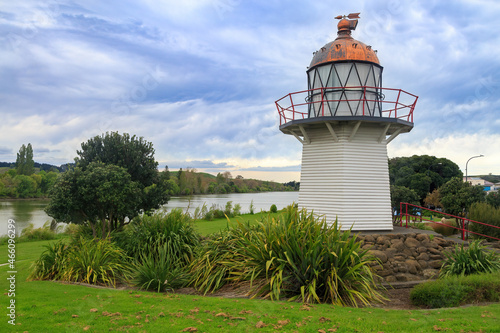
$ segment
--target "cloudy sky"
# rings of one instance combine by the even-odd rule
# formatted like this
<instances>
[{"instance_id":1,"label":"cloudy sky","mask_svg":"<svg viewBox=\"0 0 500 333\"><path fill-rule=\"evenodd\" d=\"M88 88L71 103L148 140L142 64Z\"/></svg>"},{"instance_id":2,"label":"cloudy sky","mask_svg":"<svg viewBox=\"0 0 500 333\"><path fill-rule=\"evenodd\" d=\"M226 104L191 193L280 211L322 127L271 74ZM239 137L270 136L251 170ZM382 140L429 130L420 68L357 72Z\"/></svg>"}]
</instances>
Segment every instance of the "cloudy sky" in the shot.
<instances>
[{"instance_id":1,"label":"cloudy sky","mask_svg":"<svg viewBox=\"0 0 500 333\"><path fill-rule=\"evenodd\" d=\"M500 2L492 0L432 1L376 1L182 0L38 1L2 1L0 14L0 161L14 161L21 144L32 143L36 161L59 165L72 161L81 142L107 131L125 132L142 136L153 143L162 169L167 164L171 170L190 167L209 172L229 171L235 175L280 181L299 180L301 145L294 137L282 134L278 129L279 121L274 101L291 92L307 88L306 70L314 52L336 37L336 15L361 12L361 18L353 37L375 48L384 70L384 87L403 89L419 96L414 118L415 128L409 134L401 135L389 145L389 157L427 154L451 159L464 171L468 157L481 154L486 156L469 162L469 174L500 173L500 19Z\"/></svg>"}]
</instances>

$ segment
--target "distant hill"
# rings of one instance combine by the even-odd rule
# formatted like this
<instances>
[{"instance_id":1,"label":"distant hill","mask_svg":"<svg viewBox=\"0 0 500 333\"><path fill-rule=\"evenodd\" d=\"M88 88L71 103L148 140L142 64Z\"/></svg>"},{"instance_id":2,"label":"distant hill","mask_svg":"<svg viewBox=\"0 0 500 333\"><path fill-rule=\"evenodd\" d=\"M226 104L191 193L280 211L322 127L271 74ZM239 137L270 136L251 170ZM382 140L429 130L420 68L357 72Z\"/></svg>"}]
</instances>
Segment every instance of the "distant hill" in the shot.
<instances>
[{"instance_id":1,"label":"distant hill","mask_svg":"<svg viewBox=\"0 0 500 333\"><path fill-rule=\"evenodd\" d=\"M483 175L477 176L475 177L479 177L487 181L494 183L499 183L500 181L500 175L494 175L490 174L488 175Z\"/></svg>"},{"instance_id":2,"label":"distant hill","mask_svg":"<svg viewBox=\"0 0 500 333\"><path fill-rule=\"evenodd\" d=\"M59 167L51 164L34 162L34 167L40 171L57 171L61 172L65 170L64 165ZM0 168L15 168L15 162L0 162Z\"/></svg>"}]
</instances>

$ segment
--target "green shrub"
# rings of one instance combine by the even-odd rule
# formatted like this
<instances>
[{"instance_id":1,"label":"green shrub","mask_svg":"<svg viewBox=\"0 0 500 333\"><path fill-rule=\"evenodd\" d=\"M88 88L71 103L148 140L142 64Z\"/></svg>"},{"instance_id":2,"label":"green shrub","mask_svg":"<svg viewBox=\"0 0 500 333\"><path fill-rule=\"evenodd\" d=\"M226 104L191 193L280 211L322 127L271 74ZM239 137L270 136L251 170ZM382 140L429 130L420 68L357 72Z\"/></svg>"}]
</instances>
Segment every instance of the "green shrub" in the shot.
<instances>
[{"instance_id":1,"label":"green shrub","mask_svg":"<svg viewBox=\"0 0 500 333\"><path fill-rule=\"evenodd\" d=\"M453 252L445 252L446 259L440 271L440 276L443 277L454 275L469 275L479 273L491 273L500 270L500 259L496 253L492 251L485 251L485 247L481 245L481 241L477 240L470 243L468 247L464 247L464 245L456 245Z\"/></svg>"},{"instance_id":2,"label":"green shrub","mask_svg":"<svg viewBox=\"0 0 500 333\"><path fill-rule=\"evenodd\" d=\"M446 307L453 307L469 303L488 302L496 302L500 301L500 272L490 273L477 274L466 276L451 276L420 284L414 287L410 294L410 300L415 305L433 308Z\"/></svg>"},{"instance_id":3,"label":"green shrub","mask_svg":"<svg viewBox=\"0 0 500 333\"><path fill-rule=\"evenodd\" d=\"M232 212L233 208L232 201L228 201L226 204L224 212L225 216L229 217L233 217L233 213Z\"/></svg>"},{"instance_id":4,"label":"green shrub","mask_svg":"<svg viewBox=\"0 0 500 333\"><path fill-rule=\"evenodd\" d=\"M233 210L233 216L237 216L241 215L241 205L239 204L235 204Z\"/></svg>"},{"instance_id":5,"label":"green shrub","mask_svg":"<svg viewBox=\"0 0 500 333\"><path fill-rule=\"evenodd\" d=\"M113 239L120 247L126 251L127 255L141 261L141 255L151 250L150 245L155 243L157 247L162 247L166 244L169 248L169 253L180 258L183 263L187 264L192 260L194 249L199 243L200 237L191 224L191 219L188 213L183 213L181 209L174 209L168 213L158 212L150 216L144 215L138 217L125 227L123 231L115 234Z\"/></svg>"},{"instance_id":6,"label":"green shrub","mask_svg":"<svg viewBox=\"0 0 500 333\"><path fill-rule=\"evenodd\" d=\"M270 208L270 212L273 213L277 213L277 206L274 204L272 204Z\"/></svg>"},{"instance_id":7,"label":"green shrub","mask_svg":"<svg viewBox=\"0 0 500 333\"><path fill-rule=\"evenodd\" d=\"M95 240L82 237L70 246L65 267L61 275L62 280L87 283L92 284L101 284L109 286L115 286L118 281L125 280L129 277L130 268L128 263L129 261L124 251L108 239L101 239Z\"/></svg>"},{"instance_id":8,"label":"green shrub","mask_svg":"<svg viewBox=\"0 0 500 333\"><path fill-rule=\"evenodd\" d=\"M51 230L49 223L50 222L46 222L43 227L39 228L34 228L34 224L31 223L25 228L21 231L21 235L18 239L19 242L25 241L44 240L50 240L55 239L57 234L55 230Z\"/></svg>"},{"instance_id":9,"label":"green shrub","mask_svg":"<svg viewBox=\"0 0 500 333\"><path fill-rule=\"evenodd\" d=\"M468 294L472 292L473 288L461 284L457 278L446 279L434 281L417 285L412 290L410 294L410 299L413 304L419 306L426 306L431 308L450 307L455 307L464 302Z\"/></svg>"},{"instance_id":10,"label":"green shrub","mask_svg":"<svg viewBox=\"0 0 500 333\"><path fill-rule=\"evenodd\" d=\"M459 232L459 230L455 228L457 228L456 223L451 220L445 220L444 224L443 222L435 223L436 222L431 223L431 226L434 231L444 236L450 236Z\"/></svg>"},{"instance_id":11,"label":"green shrub","mask_svg":"<svg viewBox=\"0 0 500 333\"><path fill-rule=\"evenodd\" d=\"M252 199L251 202L249 206L249 212L252 216L255 212L253 211L255 211L255 207Z\"/></svg>"},{"instance_id":12,"label":"green shrub","mask_svg":"<svg viewBox=\"0 0 500 333\"><path fill-rule=\"evenodd\" d=\"M46 249L32 265L32 271L29 277L30 280L58 280L64 272L67 264L67 260L69 251L68 250L69 246L60 240L59 242L51 244L45 246Z\"/></svg>"},{"instance_id":13,"label":"green shrub","mask_svg":"<svg viewBox=\"0 0 500 333\"><path fill-rule=\"evenodd\" d=\"M165 244L162 247L152 243L148 252L142 253L138 264L133 269L133 280L135 285L142 289L150 290L160 292L171 290L182 287L188 282L188 276L186 270L186 265L179 261L179 258L170 253L170 247Z\"/></svg>"},{"instance_id":14,"label":"green shrub","mask_svg":"<svg viewBox=\"0 0 500 333\"><path fill-rule=\"evenodd\" d=\"M486 203L482 203L478 202L471 205L469 212L469 218L472 220L500 227L500 208L496 208ZM497 238L500 238L500 228L496 228L489 226L484 225L477 223L470 223L470 230L476 233ZM483 237L481 236L475 235L475 237Z\"/></svg>"},{"instance_id":15,"label":"green shrub","mask_svg":"<svg viewBox=\"0 0 500 333\"><path fill-rule=\"evenodd\" d=\"M213 291L228 282L250 281L253 287L253 294L274 299L286 298L308 302L325 302L346 305L368 304L374 301L381 301L384 297L376 290L374 278L369 267L374 258L360 248L360 243L349 231L341 232L336 222L331 226L304 210L299 211L293 206L289 206L284 213L277 218L266 217L258 224L254 226L242 223L229 231L220 233L201 248L201 254L192 264L192 281L195 287L205 292Z\"/></svg>"}]
</instances>

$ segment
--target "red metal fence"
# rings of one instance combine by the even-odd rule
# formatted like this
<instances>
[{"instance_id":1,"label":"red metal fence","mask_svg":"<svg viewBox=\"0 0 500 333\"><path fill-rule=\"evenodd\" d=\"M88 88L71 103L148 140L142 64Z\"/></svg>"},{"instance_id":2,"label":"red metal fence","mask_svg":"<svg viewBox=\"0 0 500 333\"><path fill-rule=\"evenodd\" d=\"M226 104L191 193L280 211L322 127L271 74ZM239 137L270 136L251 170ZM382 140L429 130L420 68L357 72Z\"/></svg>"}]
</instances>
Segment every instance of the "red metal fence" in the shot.
<instances>
[{"instance_id":1,"label":"red metal fence","mask_svg":"<svg viewBox=\"0 0 500 333\"><path fill-rule=\"evenodd\" d=\"M461 232L462 239L465 240L467 239L469 234L472 234L480 236L497 240L500 240L500 239L495 237L483 234L469 230L472 224L478 224L489 227L493 228L500 229L500 227L473 220L463 217L453 215L441 212L423 207L407 203L400 202L400 226L403 226L403 220L406 220L406 227L408 227L408 223L411 218L417 218L422 221L431 222L440 225L455 229ZM429 211L441 215L446 216L457 219L458 223L458 226L454 226L431 220L426 219L422 215L418 215L414 214L417 210L424 211Z\"/></svg>"},{"instance_id":2,"label":"red metal fence","mask_svg":"<svg viewBox=\"0 0 500 333\"><path fill-rule=\"evenodd\" d=\"M290 121L309 118L309 112L311 107L315 106L322 111L320 116L334 116L329 114L329 110L325 110L326 103L351 102L358 102L362 109L359 115L357 112L354 116L371 116L368 111L366 105L376 103L381 106L380 112L382 117L397 118L413 122L413 112L418 96L409 93L400 89L360 86L355 87L326 87L313 89L290 93L275 102L280 116L280 126ZM348 92L358 91L363 98L353 99L348 99L345 95L339 99L330 99L333 92ZM375 100L373 96L378 96Z\"/></svg>"}]
</instances>

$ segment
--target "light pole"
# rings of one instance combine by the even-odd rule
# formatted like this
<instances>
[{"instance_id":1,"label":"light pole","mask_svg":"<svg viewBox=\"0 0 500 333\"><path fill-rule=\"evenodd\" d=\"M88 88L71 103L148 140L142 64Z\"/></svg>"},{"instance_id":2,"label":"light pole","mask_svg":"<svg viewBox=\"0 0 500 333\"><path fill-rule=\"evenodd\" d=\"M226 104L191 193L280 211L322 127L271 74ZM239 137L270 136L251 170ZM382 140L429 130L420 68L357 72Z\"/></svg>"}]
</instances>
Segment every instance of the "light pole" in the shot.
<instances>
[{"instance_id":1,"label":"light pole","mask_svg":"<svg viewBox=\"0 0 500 333\"><path fill-rule=\"evenodd\" d=\"M467 167L470 160L476 158L483 157L485 156L481 154L481 155L474 156L468 159L468 161L466 163L466 175L465 179L467 183L468 181L468 174Z\"/></svg>"}]
</instances>

